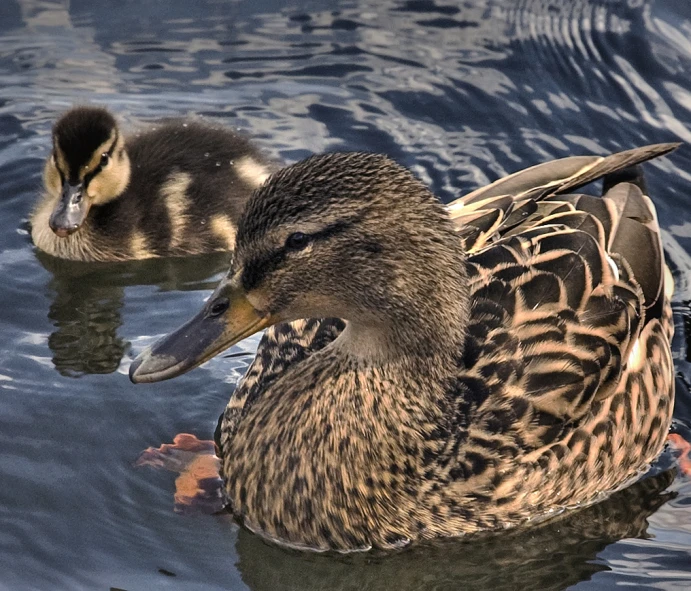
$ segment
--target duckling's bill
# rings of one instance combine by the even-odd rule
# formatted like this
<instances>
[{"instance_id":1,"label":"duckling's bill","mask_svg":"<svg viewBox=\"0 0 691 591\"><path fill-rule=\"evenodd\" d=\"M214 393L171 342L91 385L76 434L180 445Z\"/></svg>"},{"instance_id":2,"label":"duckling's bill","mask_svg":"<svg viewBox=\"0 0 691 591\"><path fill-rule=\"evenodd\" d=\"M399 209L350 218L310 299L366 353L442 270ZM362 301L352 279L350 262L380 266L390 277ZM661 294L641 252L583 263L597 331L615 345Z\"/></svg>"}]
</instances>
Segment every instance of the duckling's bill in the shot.
<instances>
[{"instance_id":1,"label":"duckling's bill","mask_svg":"<svg viewBox=\"0 0 691 591\"><path fill-rule=\"evenodd\" d=\"M75 184L65 181L63 185L60 198L51 215L49 221L50 228L60 237L65 237L78 230L85 220L89 210L89 201L85 198L84 191L84 186L82 182Z\"/></svg>"},{"instance_id":2,"label":"duckling's bill","mask_svg":"<svg viewBox=\"0 0 691 591\"><path fill-rule=\"evenodd\" d=\"M178 376L200 365L213 357L223 350L275 323L277 319L270 314L263 314L255 309L249 301L239 281L235 279L222 282L200 312L177 330L164 337L139 355L131 365L129 373L131 381L135 383L145 383L161 381Z\"/></svg>"}]
</instances>

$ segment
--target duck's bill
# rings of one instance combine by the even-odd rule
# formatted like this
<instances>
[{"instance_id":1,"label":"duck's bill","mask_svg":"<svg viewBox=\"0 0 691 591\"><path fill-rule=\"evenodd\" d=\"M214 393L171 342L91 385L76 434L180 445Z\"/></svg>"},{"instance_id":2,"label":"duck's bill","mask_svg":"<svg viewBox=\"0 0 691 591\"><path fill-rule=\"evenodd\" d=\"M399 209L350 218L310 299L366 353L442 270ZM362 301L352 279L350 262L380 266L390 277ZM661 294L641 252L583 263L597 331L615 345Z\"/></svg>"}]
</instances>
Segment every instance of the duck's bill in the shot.
<instances>
[{"instance_id":1,"label":"duck's bill","mask_svg":"<svg viewBox=\"0 0 691 591\"><path fill-rule=\"evenodd\" d=\"M198 314L174 332L164 337L139 355L130 366L129 376L133 383L145 383L161 381L178 376L202 364L230 346L275 323L275 319L270 315L261 315L248 301L242 289L224 281Z\"/></svg>"},{"instance_id":2,"label":"duck's bill","mask_svg":"<svg viewBox=\"0 0 691 591\"><path fill-rule=\"evenodd\" d=\"M76 231L83 223L89 211L89 206L88 199L84 198L84 188L82 183L73 185L66 181L63 186L60 199L53 211L49 220L49 225L53 232L60 237L66 237Z\"/></svg>"}]
</instances>

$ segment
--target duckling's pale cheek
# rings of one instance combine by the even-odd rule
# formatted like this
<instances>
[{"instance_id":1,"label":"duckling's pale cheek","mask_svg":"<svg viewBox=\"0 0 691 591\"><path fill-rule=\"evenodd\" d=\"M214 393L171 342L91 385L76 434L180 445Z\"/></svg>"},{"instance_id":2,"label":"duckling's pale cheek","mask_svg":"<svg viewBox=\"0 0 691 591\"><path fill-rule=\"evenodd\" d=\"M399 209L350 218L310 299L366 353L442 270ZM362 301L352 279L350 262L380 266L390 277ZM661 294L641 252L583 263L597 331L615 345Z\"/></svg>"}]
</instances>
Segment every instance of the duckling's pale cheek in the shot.
<instances>
[{"instance_id":1,"label":"duckling's pale cheek","mask_svg":"<svg viewBox=\"0 0 691 591\"><path fill-rule=\"evenodd\" d=\"M94 204L103 204L113 199L122 193L127 186L128 178L123 178L122 174L116 167L105 170L92 179L88 186L87 193Z\"/></svg>"}]
</instances>

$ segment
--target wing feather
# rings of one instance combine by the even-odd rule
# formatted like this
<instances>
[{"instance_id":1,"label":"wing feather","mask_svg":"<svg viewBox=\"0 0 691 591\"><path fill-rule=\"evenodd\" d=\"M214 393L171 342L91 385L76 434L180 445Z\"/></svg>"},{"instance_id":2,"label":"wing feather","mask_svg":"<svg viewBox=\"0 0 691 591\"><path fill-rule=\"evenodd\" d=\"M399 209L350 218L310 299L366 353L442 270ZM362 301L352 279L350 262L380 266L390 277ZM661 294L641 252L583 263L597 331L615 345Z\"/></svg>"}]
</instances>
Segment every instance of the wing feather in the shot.
<instances>
[{"instance_id":1,"label":"wing feather","mask_svg":"<svg viewBox=\"0 0 691 591\"><path fill-rule=\"evenodd\" d=\"M679 147L680 143L666 143L646 146L606 156L574 156L540 164L504 177L484 187L477 189L449 205L451 215L474 203L501 195L512 195L515 200L538 199L550 195L572 191L604 176L618 172L671 152Z\"/></svg>"},{"instance_id":2,"label":"wing feather","mask_svg":"<svg viewBox=\"0 0 691 591\"><path fill-rule=\"evenodd\" d=\"M464 197L453 204L452 214L462 234L465 215L473 208L491 209L495 198L501 212L469 248L473 310L468 336L472 358L462 380L480 379L490 393L482 399L469 423L476 436L490 424L495 434L501 422L523 450L549 445L577 429L596 403L615 394L631 356L647 324L663 316L664 272L660 233L653 203L643 192L644 182L628 183L624 169L675 149L675 144L661 144L603 157L574 157L524 170ZM603 197L564 193L605 175L616 175L622 182L605 181L607 191ZM506 195L514 195L514 206L506 205Z\"/></svg>"}]
</instances>

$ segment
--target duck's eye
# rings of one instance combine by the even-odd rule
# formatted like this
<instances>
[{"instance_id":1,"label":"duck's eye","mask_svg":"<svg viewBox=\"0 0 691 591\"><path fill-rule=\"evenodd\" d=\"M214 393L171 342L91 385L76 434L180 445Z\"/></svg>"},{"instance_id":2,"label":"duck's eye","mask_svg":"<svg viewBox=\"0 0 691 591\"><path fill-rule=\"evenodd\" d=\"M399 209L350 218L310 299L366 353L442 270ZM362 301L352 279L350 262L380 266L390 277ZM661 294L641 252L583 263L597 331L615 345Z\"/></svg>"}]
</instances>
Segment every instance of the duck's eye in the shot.
<instances>
[{"instance_id":1,"label":"duck's eye","mask_svg":"<svg viewBox=\"0 0 691 591\"><path fill-rule=\"evenodd\" d=\"M224 313L229 307L229 300L226 298L217 298L212 304L207 315L209 317L216 317Z\"/></svg>"},{"instance_id":2,"label":"duck's eye","mask_svg":"<svg viewBox=\"0 0 691 591\"><path fill-rule=\"evenodd\" d=\"M109 163L110 157L108 153L104 153L101 155L100 164L103 168L104 167Z\"/></svg>"},{"instance_id":3,"label":"duck's eye","mask_svg":"<svg viewBox=\"0 0 691 591\"><path fill-rule=\"evenodd\" d=\"M309 242L309 236L301 232L297 232L292 234L287 238L286 243L286 248L293 250L299 250L306 247Z\"/></svg>"}]
</instances>

